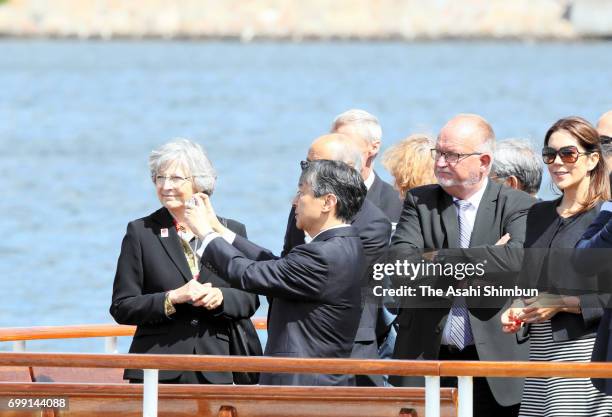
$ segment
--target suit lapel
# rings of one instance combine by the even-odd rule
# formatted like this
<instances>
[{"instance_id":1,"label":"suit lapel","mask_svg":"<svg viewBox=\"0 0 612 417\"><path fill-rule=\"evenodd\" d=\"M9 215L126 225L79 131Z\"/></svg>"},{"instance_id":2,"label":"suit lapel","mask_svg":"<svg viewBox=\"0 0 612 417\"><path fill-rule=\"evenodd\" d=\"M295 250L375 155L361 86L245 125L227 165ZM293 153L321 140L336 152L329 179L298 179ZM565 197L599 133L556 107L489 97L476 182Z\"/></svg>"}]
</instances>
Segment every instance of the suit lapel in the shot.
<instances>
[{"instance_id":1,"label":"suit lapel","mask_svg":"<svg viewBox=\"0 0 612 417\"><path fill-rule=\"evenodd\" d=\"M178 235L171 216L167 209L163 208L159 210L152 216L154 221L160 225L160 230L157 230L157 238L159 239L162 246L172 261L178 268L186 282L187 282L193 278L188 264ZM161 237L161 228L165 228L169 231L167 237Z\"/></svg>"},{"instance_id":2,"label":"suit lapel","mask_svg":"<svg viewBox=\"0 0 612 417\"><path fill-rule=\"evenodd\" d=\"M501 186L489 180L486 188L478 208L476 219L472 232L470 243L470 247L474 247L480 245L492 244L490 237L495 231L491 230L491 226L495 223L495 203L498 197L497 192Z\"/></svg>"},{"instance_id":3,"label":"suit lapel","mask_svg":"<svg viewBox=\"0 0 612 417\"><path fill-rule=\"evenodd\" d=\"M458 231L457 212L451 196L442 190L441 197L441 201L439 206L441 209L441 220L446 232L447 242L448 248L458 248Z\"/></svg>"}]
</instances>

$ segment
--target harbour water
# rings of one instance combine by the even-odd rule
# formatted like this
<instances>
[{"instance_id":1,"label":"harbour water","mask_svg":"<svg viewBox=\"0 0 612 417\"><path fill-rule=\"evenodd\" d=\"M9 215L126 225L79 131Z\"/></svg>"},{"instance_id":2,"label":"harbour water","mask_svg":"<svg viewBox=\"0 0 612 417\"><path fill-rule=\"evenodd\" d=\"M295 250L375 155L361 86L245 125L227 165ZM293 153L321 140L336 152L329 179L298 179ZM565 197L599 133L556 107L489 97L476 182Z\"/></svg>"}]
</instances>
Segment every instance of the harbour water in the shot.
<instances>
[{"instance_id":1,"label":"harbour water","mask_svg":"<svg viewBox=\"0 0 612 417\"><path fill-rule=\"evenodd\" d=\"M459 42L419 43L260 43L135 41L109 42L0 40L0 172L2 177L0 260L0 327L103 323L113 321L108 312L115 265L127 222L159 208L147 169L147 156L152 148L178 135L193 138L206 147L220 177L212 200L219 214L243 221L252 240L279 253L301 161L311 140L326 131L335 115L351 107L365 108L379 117L384 129L384 148L414 132L436 133L446 120L458 112L479 112L492 123L499 138L527 137L539 148L546 129L561 116L579 114L595 122L599 114L612 108L612 44L603 42L579 43ZM30 350L102 351L103 343L98 340L28 342ZM553 194L545 178L541 196L550 199ZM125 352L129 340L122 340L119 348ZM10 344L0 344L0 350L10 350ZM380 164L376 170L389 179Z\"/></svg>"}]
</instances>

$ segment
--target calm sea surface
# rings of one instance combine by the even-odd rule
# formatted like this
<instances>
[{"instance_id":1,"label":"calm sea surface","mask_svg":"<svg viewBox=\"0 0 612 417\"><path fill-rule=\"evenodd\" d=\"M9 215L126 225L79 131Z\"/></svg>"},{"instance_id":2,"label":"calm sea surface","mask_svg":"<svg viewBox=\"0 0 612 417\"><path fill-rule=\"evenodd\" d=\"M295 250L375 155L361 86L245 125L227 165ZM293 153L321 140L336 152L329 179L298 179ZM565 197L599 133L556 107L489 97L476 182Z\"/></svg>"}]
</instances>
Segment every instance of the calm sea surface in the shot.
<instances>
[{"instance_id":1,"label":"calm sea surface","mask_svg":"<svg viewBox=\"0 0 612 417\"><path fill-rule=\"evenodd\" d=\"M218 213L244 222L253 241L280 252L289 207L299 172L298 161L304 157L310 141L327 130L334 115L354 106L364 108L379 116L384 130L384 148L413 132L435 133L454 113L479 112L491 122L499 138L527 137L538 147L547 128L560 117L577 113L593 121L604 111L612 108L612 43L604 43L360 43L305 43L129 42L29 41L0 40L0 231L0 327L112 322L108 310L116 261L127 222L150 213L159 207L146 167L149 150L176 136L192 137L206 147L220 177L213 200ZM29 350L103 351L103 341L96 340L28 342ZM546 179L541 195L549 199L552 195ZM125 352L130 341L125 337L119 347ZM0 343L0 351L12 348L9 343ZM380 164L377 171L388 178Z\"/></svg>"}]
</instances>

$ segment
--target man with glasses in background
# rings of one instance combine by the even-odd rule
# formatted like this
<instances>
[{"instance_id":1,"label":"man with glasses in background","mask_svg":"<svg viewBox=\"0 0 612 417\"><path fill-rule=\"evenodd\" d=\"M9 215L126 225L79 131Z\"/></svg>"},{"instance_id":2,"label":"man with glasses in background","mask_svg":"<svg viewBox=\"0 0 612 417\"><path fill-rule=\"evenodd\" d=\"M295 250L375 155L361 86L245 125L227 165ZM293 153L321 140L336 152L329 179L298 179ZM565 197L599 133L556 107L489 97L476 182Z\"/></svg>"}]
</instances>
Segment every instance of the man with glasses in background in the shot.
<instances>
[{"instance_id":1,"label":"man with glasses in background","mask_svg":"<svg viewBox=\"0 0 612 417\"><path fill-rule=\"evenodd\" d=\"M475 114L460 114L449 121L441 130L431 156L435 159L434 172L439 184L418 187L408 191L400 221L391 242L389 263L405 262L417 264L429 260L443 264L452 252L452 262L456 262L458 254L464 264L484 262L488 273L513 275L520 270L521 260L516 251L524 242L527 212L535 200L526 193L505 187L488 179L493 159L495 141L493 129L485 119ZM398 359L455 360L482 360L495 361L528 360L529 343L503 333L499 325L500 315L505 309L500 305L495 308L473 308L465 297L426 297L416 300L412 297L404 297L398 318L399 328L394 355ZM517 416L521 398L523 383L522 379L474 378L474 416ZM423 386L424 377L391 377L391 383L397 386ZM454 277L439 277L438 281L447 286L453 286ZM456 386L456 378L441 380L443 386ZM395 283L407 284L407 279L396 276Z\"/></svg>"}]
</instances>

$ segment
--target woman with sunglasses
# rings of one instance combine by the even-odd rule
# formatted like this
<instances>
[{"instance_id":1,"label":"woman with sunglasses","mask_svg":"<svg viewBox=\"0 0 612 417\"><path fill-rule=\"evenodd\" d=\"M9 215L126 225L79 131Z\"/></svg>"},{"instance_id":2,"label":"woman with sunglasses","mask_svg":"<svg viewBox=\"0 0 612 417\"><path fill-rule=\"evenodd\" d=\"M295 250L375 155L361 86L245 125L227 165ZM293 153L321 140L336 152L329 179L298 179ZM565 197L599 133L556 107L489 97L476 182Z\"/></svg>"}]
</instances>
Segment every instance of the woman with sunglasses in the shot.
<instances>
[{"instance_id":1,"label":"woman with sunglasses","mask_svg":"<svg viewBox=\"0 0 612 417\"><path fill-rule=\"evenodd\" d=\"M518 284L525 288L539 288L539 296L529 299L515 300L513 306L502 315L503 330L507 332L528 332L530 337L530 360L537 361L589 362L598 326L607 299L596 292L602 277L582 275L575 271L571 262L571 252L583 233L596 217L603 201L609 199L610 193L607 171L601 152L598 132L585 120L578 117L568 117L558 121L546 132L542 157L554 184L563 194L558 200L536 203L528 213L523 265ZM588 378L526 378L519 416L612 416L612 398L598 392Z\"/></svg>"}]
</instances>

